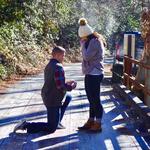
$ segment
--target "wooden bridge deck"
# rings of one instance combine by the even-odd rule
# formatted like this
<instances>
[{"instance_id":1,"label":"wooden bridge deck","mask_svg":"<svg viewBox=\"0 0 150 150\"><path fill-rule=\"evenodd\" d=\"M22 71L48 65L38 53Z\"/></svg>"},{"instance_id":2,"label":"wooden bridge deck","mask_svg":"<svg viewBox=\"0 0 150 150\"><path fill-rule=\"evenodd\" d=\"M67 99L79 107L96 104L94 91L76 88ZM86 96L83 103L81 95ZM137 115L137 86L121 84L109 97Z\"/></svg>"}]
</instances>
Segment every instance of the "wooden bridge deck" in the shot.
<instances>
[{"instance_id":1,"label":"wooden bridge deck","mask_svg":"<svg viewBox=\"0 0 150 150\"><path fill-rule=\"evenodd\" d=\"M66 129L57 130L54 134L44 135L40 133L34 134L28 134L25 132L20 132L16 134L12 132L14 127L18 121L25 118L31 121L46 121L46 115L45 108L43 105L40 94L40 90L43 84L43 74L38 74L40 75L25 78L14 85L6 91L0 93L0 150L50 150L48 149L57 150L121 150L146 150L150 149L150 135L140 135L137 130L134 126L133 121L128 114L129 110L127 106L125 106L123 102L112 90L111 86L107 84L103 83L101 90L102 94L101 95L102 102L104 109L104 114L102 124L103 129L102 133L96 133L82 132L77 130L77 127L82 125L86 120L88 116L88 102L85 93L83 83L83 77L81 71L80 64L72 64L65 67L68 79L75 79L78 83L77 89L71 92L73 96L73 99L70 104L65 114L64 118L62 122L66 127ZM107 75L105 80L107 82Z\"/></svg>"}]
</instances>

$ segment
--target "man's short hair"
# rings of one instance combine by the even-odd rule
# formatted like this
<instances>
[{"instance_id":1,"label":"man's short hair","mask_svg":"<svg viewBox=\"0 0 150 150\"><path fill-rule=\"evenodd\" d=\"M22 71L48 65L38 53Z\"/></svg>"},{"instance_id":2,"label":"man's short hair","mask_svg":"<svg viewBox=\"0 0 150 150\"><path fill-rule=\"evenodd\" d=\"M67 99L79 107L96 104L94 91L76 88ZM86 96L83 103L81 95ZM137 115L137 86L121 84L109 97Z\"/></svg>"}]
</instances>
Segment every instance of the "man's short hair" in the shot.
<instances>
[{"instance_id":1,"label":"man's short hair","mask_svg":"<svg viewBox=\"0 0 150 150\"><path fill-rule=\"evenodd\" d=\"M59 46L55 46L52 50L52 53L59 53L66 52L66 51L63 47Z\"/></svg>"}]
</instances>

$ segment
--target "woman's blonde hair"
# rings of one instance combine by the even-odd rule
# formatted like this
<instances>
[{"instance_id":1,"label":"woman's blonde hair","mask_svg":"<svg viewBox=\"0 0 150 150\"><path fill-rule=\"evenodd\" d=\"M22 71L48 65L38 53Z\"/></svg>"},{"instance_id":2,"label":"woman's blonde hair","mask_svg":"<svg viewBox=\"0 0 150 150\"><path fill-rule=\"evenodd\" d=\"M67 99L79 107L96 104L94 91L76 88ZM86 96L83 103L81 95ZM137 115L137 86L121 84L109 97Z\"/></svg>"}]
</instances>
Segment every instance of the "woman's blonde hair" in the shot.
<instances>
[{"instance_id":1,"label":"woman's blonde hair","mask_svg":"<svg viewBox=\"0 0 150 150\"><path fill-rule=\"evenodd\" d=\"M95 37L96 37L103 42L105 48L107 45L107 44L106 40L103 35L97 32L95 32L93 33Z\"/></svg>"}]
</instances>

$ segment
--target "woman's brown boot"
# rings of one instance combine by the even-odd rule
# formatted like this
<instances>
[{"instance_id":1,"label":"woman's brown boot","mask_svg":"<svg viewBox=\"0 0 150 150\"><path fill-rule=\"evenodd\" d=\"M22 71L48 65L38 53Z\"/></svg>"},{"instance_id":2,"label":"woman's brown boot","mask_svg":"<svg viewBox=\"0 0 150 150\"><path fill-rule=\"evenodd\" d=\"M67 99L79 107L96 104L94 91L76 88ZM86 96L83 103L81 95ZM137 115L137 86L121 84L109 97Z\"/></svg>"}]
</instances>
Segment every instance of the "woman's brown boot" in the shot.
<instances>
[{"instance_id":1,"label":"woman's brown boot","mask_svg":"<svg viewBox=\"0 0 150 150\"><path fill-rule=\"evenodd\" d=\"M101 132L102 130L101 123L95 121L89 129L89 131L97 132Z\"/></svg>"},{"instance_id":2,"label":"woman's brown boot","mask_svg":"<svg viewBox=\"0 0 150 150\"><path fill-rule=\"evenodd\" d=\"M89 120L82 126L77 128L80 130L87 130L91 128L91 127L94 123L94 121L90 120Z\"/></svg>"}]
</instances>

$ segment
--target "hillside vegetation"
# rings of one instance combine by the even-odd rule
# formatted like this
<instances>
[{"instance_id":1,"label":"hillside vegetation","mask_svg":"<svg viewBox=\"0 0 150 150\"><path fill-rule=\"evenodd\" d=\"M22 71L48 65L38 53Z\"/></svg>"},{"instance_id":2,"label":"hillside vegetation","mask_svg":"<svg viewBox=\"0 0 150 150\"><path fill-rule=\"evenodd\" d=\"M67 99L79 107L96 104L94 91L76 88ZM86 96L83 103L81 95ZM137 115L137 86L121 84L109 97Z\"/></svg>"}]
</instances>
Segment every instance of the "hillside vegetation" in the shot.
<instances>
[{"instance_id":1,"label":"hillside vegetation","mask_svg":"<svg viewBox=\"0 0 150 150\"><path fill-rule=\"evenodd\" d=\"M105 1L101 0L0 0L0 79L4 80L12 74L28 74L35 73L37 69L41 68L50 57L50 50L54 43L62 46L66 48L67 52L67 56L66 61L70 61L74 62L80 60L79 41L77 32L78 28L78 19L81 17L86 17L89 22L89 24L99 32L101 32L107 40L108 44L108 48L111 52L114 48L114 41L116 32L134 30L140 30L139 25L141 6L140 2L134 2L134 3L130 0L116 0L118 1L108 0Z\"/></svg>"}]
</instances>

